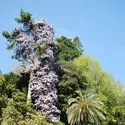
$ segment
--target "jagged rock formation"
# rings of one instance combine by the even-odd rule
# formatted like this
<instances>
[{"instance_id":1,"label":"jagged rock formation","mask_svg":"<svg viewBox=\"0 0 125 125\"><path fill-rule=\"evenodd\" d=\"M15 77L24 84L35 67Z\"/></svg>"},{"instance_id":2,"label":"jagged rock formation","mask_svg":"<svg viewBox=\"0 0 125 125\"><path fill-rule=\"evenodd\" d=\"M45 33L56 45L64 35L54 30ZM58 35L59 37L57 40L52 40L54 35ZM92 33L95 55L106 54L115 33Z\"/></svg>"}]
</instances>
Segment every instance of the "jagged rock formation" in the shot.
<instances>
[{"instance_id":1,"label":"jagged rock formation","mask_svg":"<svg viewBox=\"0 0 125 125\"><path fill-rule=\"evenodd\" d=\"M24 72L30 74L29 87L29 91L31 95L31 99L32 99L35 106L39 113L43 114L49 122L54 122L54 123L59 121L60 112L57 107L58 103L58 99L56 85L58 82L58 77L59 67L56 61L56 57L55 54L57 43L53 40L54 34L54 30L48 23L41 19L35 22L32 20L23 22L23 28L15 29L12 33L8 34L8 41L10 41L8 48L15 48L15 55L13 55L13 58L23 62L22 67L24 68Z\"/></svg>"}]
</instances>

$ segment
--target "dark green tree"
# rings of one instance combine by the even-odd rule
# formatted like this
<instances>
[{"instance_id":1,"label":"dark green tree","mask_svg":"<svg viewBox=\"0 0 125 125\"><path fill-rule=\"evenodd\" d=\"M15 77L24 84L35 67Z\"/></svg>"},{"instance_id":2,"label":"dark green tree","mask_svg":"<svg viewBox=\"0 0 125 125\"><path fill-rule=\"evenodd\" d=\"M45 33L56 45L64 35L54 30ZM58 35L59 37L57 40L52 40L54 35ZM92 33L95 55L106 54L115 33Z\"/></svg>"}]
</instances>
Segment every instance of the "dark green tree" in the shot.
<instances>
[{"instance_id":1,"label":"dark green tree","mask_svg":"<svg viewBox=\"0 0 125 125\"><path fill-rule=\"evenodd\" d=\"M82 74L81 76L81 71L77 72L76 69L75 65L72 64L72 62L73 60L81 55L82 55L83 49L82 45L78 37L75 37L73 40L68 38L64 36L60 36L62 37L56 38L57 43L58 41L57 57L58 61L60 64L61 68L60 77L60 81L58 85L57 86L58 91L59 95L59 105L61 112L61 121L65 122L67 125L67 120L66 109L68 106L67 102L69 98L74 96L75 95L75 91L81 88L85 89L86 85L86 80L84 76Z\"/></svg>"},{"instance_id":2,"label":"dark green tree","mask_svg":"<svg viewBox=\"0 0 125 125\"><path fill-rule=\"evenodd\" d=\"M68 38L64 36L59 37L61 38L56 38L57 43L58 41L58 46L57 57L59 61L71 61L75 58L80 57L78 56L82 55L83 50L82 45L78 37L75 37L73 40Z\"/></svg>"},{"instance_id":3,"label":"dark green tree","mask_svg":"<svg viewBox=\"0 0 125 125\"><path fill-rule=\"evenodd\" d=\"M5 91L6 95L10 98L12 93L17 91L16 85L18 80L19 80L19 76L12 72L11 72L7 74L4 74L5 80Z\"/></svg>"}]
</instances>

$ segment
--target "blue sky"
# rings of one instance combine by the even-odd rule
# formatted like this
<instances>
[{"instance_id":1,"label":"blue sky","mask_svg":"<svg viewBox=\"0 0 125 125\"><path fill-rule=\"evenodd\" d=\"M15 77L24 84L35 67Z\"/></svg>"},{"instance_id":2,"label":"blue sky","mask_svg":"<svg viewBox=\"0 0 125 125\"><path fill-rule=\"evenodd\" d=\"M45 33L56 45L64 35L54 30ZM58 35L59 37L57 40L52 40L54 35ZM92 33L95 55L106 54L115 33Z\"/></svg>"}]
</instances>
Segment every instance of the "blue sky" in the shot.
<instances>
[{"instance_id":1,"label":"blue sky","mask_svg":"<svg viewBox=\"0 0 125 125\"><path fill-rule=\"evenodd\" d=\"M1 34L3 30L10 31L19 26L14 20L14 18L19 16L20 10L21 8L33 14L33 17L36 19L43 18L53 26L54 26L56 34L54 35L59 36L64 35L71 38L78 35L83 44L84 50L84 55L89 55L98 60L103 69L108 72L113 74L113 75L124 83L125 83L125 55L124 57L125 51L125 0L68 0L0 0L0 17L1 15L0 22L0 68L4 74L6 73L18 65L17 61L11 59L12 51L6 51L6 41Z\"/></svg>"}]
</instances>

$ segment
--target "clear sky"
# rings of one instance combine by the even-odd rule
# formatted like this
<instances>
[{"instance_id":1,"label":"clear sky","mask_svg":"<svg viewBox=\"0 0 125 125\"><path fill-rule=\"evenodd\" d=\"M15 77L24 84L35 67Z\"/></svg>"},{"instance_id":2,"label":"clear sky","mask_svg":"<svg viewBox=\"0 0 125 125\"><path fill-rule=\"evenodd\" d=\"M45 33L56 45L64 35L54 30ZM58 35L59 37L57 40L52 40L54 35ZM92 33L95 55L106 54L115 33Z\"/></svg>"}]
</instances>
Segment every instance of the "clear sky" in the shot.
<instances>
[{"instance_id":1,"label":"clear sky","mask_svg":"<svg viewBox=\"0 0 125 125\"><path fill-rule=\"evenodd\" d=\"M83 44L84 50L84 54L89 55L98 60L104 70L110 73L114 74L114 76L120 80L125 83L125 0L0 0L0 68L4 74L6 73L18 65L16 61L11 59L12 51L6 51L6 41L1 34L3 30L11 31L14 28L19 26L14 20L14 18L19 16L21 8L33 14L33 17L36 19L43 18L53 26L54 25L56 36L66 35L64 36L71 37L78 36Z\"/></svg>"}]
</instances>

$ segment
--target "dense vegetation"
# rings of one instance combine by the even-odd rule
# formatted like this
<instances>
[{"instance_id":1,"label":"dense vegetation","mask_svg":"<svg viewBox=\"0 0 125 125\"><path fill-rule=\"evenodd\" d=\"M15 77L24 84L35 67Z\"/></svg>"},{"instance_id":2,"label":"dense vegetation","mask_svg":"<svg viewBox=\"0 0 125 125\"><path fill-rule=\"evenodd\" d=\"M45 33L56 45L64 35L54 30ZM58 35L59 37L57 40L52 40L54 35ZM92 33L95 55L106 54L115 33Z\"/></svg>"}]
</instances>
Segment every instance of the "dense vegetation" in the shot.
<instances>
[{"instance_id":1,"label":"dense vegetation","mask_svg":"<svg viewBox=\"0 0 125 125\"><path fill-rule=\"evenodd\" d=\"M56 87L58 92L58 100L59 104L58 107L61 111L60 118L60 122L56 123L58 125L93 125L91 124L98 125L125 125L125 95L123 85L111 75L104 71L102 69L98 62L92 58L83 54L83 47L78 37L75 37L73 40L64 36L60 36L62 37L56 38L58 45L56 55L59 66L60 64L61 69L59 73L59 82ZM0 74L0 121L2 125L50 125L54 123L49 123L45 117L37 112L32 102L29 103L27 100L28 87L29 75L21 71L20 74L11 72L7 74ZM15 20L19 23L26 22L31 19L31 14L20 11L24 18L18 19ZM4 31L3 34L6 38L10 38L9 33ZM11 43L8 47L9 50L15 43Z\"/></svg>"}]
</instances>

